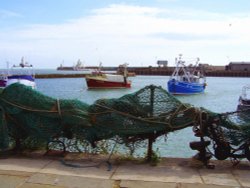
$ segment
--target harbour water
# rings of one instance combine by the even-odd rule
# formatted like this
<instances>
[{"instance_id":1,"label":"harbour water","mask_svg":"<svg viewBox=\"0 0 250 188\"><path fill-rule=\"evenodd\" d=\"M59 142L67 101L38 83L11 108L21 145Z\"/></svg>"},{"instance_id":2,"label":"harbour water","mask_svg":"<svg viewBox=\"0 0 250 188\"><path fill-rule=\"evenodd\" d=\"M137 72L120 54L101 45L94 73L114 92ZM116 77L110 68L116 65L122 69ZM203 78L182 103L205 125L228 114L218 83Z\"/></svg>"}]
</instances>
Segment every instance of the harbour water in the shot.
<instances>
[{"instance_id":1,"label":"harbour water","mask_svg":"<svg viewBox=\"0 0 250 188\"><path fill-rule=\"evenodd\" d=\"M132 89L126 89L88 90L84 78L66 78L44 79L36 79L37 86L37 90L48 96L60 99L77 99L86 103L91 104L98 99L103 98L118 98L126 94L135 92L145 86L153 84L158 86L162 86L165 90L167 87L167 82L170 76L137 76L128 78L132 81ZM249 83L249 78L231 77L208 77L207 80L208 85L204 94L188 96L176 96L180 101L191 104L197 107L203 107L214 112L218 112L221 113L235 111L237 107L238 100L243 86ZM165 137L160 137L154 144L154 149L158 148L159 153L161 157L191 157L197 153L189 148L189 142L199 139L194 136L190 127L183 130L168 134L166 142Z\"/></svg>"}]
</instances>

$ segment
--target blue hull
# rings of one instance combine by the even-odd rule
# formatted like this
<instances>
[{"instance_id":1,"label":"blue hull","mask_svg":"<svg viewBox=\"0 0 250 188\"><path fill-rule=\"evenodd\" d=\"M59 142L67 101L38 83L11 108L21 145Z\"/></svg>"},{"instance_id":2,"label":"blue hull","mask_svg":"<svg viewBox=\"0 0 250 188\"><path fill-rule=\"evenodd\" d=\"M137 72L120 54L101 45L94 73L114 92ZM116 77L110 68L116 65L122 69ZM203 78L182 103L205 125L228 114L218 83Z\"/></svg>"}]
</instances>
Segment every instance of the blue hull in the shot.
<instances>
[{"instance_id":1,"label":"blue hull","mask_svg":"<svg viewBox=\"0 0 250 188\"><path fill-rule=\"evenodd\" d=\"M35 80L33 76L31 75L11 75L13 76L8 76L8 79L20 79L32 81L34 82Z\"/></svg>"},{"instance_id":2,"label":"blue hull","mask_svg":"<svg viewBox=\"0 0 250 188\"><path fill-rule=\"evenodd\" d=\"M195 83L183 82L177 81L173 79L168 81L168 89L169 93L174 94L186 95L187 94L194 94L203 93L205 89L205 84Z\"/></svg>"}]
</instances>

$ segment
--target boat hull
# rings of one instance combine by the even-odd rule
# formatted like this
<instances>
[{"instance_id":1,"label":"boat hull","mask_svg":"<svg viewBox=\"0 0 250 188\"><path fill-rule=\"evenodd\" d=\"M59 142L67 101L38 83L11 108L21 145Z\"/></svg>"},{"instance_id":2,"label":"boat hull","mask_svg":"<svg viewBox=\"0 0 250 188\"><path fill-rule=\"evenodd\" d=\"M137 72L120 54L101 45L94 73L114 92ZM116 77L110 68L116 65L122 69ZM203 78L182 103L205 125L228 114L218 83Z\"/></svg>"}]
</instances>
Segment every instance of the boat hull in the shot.
<instances>
[{"instance_id":1,"label":"boat hull","mask_svg":"<svg viewBox=\"0 0 250 188\"><path fill-rule=\"evenodd\" d=\"M8 86L15 83L19 83L30 87L33 89L37 88L36 87L36 85L34 77L30 75L14 75L12 76L8 76L8 79L6 83L6 86Z\"/></svg>"},{"instance_id":2,"label":"boat hull","mask_svg":"<svg viewBox=\"0 0 250 188\"><path fill-rule=\"evenodd\" d=\"M168 81L168 89L169 93L177 95L185 95L196 94L203 93L205 89L206 85L204 84L196 83L184 82L178 81L174 79L172 79Z\"/></svg>"},{"instance_id":3,"label":"boat hull","mask_svg":"<svg viewBox=\"0 0 250 188\"><path fill-rule=\"evenodd\" d=\"M0 88L2 88L2 89L6 87L7 79L0 79Z\"/></svg>"},{"instance_id":4,"label":"boat hull","mask_svg":"<svg viewBox=\"0 0 250 188\"><path fill-rule=\"evenodd\" d=\"M105 89L106 88L129 88L131 87L131 83L130 81L126 82L119 82L109 81L93 79L90 78L86 78L86 81L88 88L96 89L101 88Z\"/></svg>"},{"instance_id":5,"label":"boat hull","mask_svg":"<svg viewBox=\"0 0 250 188\"><path fill-rule=\"evenodd\" d=\"M239 104L237 107L237 111L243 111L250 110L250 105Z\"/></svg>"},{"instance_id":6,"label":"boat hull","mask_svg":"<svg viewBox=\"0 0 250 188\"><path fill-rule=\"evenodd\" d=\"M247 98L240 97L239 99L239 103L237 107L237 111L241 111L250 110L250 99L245 99Z\"/></svg>"}]
</instances>

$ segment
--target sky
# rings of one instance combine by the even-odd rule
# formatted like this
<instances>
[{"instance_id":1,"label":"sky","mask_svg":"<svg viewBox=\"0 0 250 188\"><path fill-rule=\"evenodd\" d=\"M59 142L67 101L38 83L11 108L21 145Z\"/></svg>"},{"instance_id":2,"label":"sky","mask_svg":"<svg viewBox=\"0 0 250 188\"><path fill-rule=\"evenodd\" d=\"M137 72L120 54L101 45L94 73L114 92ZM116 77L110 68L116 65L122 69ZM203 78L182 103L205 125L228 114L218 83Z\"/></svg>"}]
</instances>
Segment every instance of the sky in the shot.
<instances>
[{"instance_id":1,"label":"sky","mask_svg":"<svg viewBox=\"0 0 250 188\"><path fill-rule=\"evenodd\" d=\"M250 0L139 0L129 0L125 1L111 0L43 0L3 0L0 4L0 68L6 68L6 61L10 64L18 64L23 57L37 69L50 68L54 69L61 64L65 66L73 66L79 58L87 66L98 66L101 61L103 66L117 66L126 62L131 66L157 66L157 60L167 60L170 66L175 66L175 58L182 54L185 61L190 62L199 56L201 63L213 65L226 65L232 61L244 61L250 62Z\"/></svg>"}]
</instances>

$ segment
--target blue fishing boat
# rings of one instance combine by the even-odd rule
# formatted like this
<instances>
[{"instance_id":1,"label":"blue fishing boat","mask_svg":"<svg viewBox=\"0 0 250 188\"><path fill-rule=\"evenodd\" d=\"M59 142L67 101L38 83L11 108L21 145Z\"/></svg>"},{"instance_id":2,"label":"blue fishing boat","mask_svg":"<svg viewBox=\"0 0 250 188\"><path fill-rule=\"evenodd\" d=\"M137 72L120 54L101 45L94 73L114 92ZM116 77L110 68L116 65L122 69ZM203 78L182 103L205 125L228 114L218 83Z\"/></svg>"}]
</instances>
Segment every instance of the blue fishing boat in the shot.
<instances>
[{"instance_id":1,"label":"blue fishing boat","mask_svg":"<svg viewBox=\"0 0 250 188\"><path fill-rule=\"evenodd\" d=\"M199 58L197 58L195 65L189 65L188 68L185 64L185 61L182 60L182 55L180 55L179 58L176 58L176 67L168 82L168 90L171 94L178 95L185 95L203 93L205 89L206 85L206 81L205 77L201 72L201 68L197 65L199 65Z\"/></svg>"}]
</instances>

